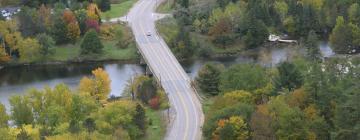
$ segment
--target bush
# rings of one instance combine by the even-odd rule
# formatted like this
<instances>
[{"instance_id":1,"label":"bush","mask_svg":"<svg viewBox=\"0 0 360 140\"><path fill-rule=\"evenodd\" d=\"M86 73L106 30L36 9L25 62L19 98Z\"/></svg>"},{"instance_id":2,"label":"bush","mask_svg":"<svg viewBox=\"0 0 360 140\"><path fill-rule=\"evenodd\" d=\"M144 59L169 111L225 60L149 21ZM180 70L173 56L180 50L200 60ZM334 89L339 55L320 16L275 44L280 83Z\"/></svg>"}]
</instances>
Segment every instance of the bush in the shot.
<instances>
[{"instance_id":1,"label":"bush","mask_svg":"<svg viewBox=\"0 0 360 140\"><path fill-rule=\"evenodd\" d=\"M86 54L97 53L101 53L103 48L104 48L103 43L102 45L101 41L98 36L96 31L94 30L89 30L85 35L83 40L81 44L81 54Z\"/></svg>"}]
</instances>

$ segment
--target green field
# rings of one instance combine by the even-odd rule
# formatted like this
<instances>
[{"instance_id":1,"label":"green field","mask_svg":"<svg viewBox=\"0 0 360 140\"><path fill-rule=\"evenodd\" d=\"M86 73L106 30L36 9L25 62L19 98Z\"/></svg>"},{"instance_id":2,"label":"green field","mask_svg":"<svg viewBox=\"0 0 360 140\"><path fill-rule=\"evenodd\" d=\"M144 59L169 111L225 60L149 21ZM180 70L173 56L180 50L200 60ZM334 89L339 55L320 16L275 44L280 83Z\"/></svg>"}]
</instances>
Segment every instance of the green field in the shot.
<instances>
[{"instance_id":1,"label":"green field","mask_svg":"<svg viewBox=\"0 0 360 140\"><path fill-rule=\"evenodd\" d=\"M101 15L102 19L109 19L114 18L121 17L125 15L126 15L129 10L133 5L133 4L137 2L137 0L128 0L121 3L117 4L111 4L111 10L103 13Z\"/></svg>"}]
</instances>

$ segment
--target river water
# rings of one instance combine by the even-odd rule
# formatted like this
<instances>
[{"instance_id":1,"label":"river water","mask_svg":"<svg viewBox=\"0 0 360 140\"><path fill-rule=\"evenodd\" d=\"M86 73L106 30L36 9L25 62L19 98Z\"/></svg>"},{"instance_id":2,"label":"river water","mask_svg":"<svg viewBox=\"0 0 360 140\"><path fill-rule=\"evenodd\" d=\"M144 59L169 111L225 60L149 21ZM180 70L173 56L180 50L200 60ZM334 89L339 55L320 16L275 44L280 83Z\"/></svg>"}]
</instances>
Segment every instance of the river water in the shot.
<instances>
[{"instance_id":1,"label":"river water","mask_svg":"<svg viewBox=\"0 0 360 140\"><path fill-rule=\"evenodd\" d=\"M131 77L144 73L144 67L137 64L128 64L106 63L88 63L86 64L77 64L37 66L28 66L8 67L0 69L0 102L9 108L8 98L14 95L21 95L30 88L36 88L41 89L45 86L53 87L60 83L65 83L72 89L76 89L82 77L91 75L91 71L101 66L108 73L111 79L111 95L117 96L121 96L122 93L128 82ZM184 68L188 73L191 78L194 78L201 66L208 62L222 63L226 66L243 63L256 63L267 66L272 66L289 59L300 52L304 52L304 50L300 48L282 47L283 48L274 47L270 48L264 48L255 51L248 56L242 56L212 60L197 60L187 63L182 64ZM326 43L321 43L320 48L321 52L324 57L328 57L334 54L331 49Z\"/></svg>"}]
</instances>

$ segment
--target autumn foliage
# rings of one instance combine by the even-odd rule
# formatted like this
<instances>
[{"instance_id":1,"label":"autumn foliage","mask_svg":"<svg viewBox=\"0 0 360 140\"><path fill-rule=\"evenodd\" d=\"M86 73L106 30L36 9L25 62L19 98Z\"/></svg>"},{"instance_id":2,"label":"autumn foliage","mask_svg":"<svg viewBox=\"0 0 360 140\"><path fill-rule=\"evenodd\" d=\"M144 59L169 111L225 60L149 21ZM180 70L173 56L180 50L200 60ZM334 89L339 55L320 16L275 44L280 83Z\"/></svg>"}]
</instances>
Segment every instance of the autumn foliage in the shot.
<instances>
[{"instance_id":1,"label":"autumn foliage","mask_svg":"<svg viewBox=\"0 0 360 140\"><path fill-rule=\"evenodd\" d=\"M102 69L103 68L99 68L92 71L93 77L91 78L85 77L80 81L79 90L80 92L91 95L93 97L98 101L107 99L109 94L111 90L110 85L111 81L107 72Z\"/></svg>"},{"instance_id":2,"label":"autumn foliage","mask_svg":"<svg viewBox=\"0 0 360 140\"><path fill-rule=\"evenodd\" d=\"M149 104L152 109L159 109L160 104L160 100L159 96L157 96L153 97L153 98L149 100Z\"/></svg>"}]
</instances>

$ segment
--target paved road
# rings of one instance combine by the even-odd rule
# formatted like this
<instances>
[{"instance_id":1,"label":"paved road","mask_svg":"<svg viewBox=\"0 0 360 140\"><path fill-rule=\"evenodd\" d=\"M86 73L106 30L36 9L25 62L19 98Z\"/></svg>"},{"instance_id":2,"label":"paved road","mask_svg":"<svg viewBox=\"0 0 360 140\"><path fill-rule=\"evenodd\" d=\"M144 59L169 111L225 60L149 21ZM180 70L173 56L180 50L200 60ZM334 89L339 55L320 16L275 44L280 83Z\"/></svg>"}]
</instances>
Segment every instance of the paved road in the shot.
<instances>
[{"instance_id":1,"label":"paved road","mask_svg":"<svg viewBox=\"0 0 360 140\"><path fill-rule=\"evenodd\" d=\"M203 115L200 102L190 84L190 79L161 37L157 33L155 27L156 14L153 14L157 5L161 1L153 0L139 0L127 15L127 19L132 29L138 44L139 50L156 78L160 81L168 96L171 103L171 107L175 110L176 114L166 134L165 139L172 140L201 140L201 127L203 123ZM150 32L152 36L147 36L148 32Z\"/></svg>"}]
</instances>

